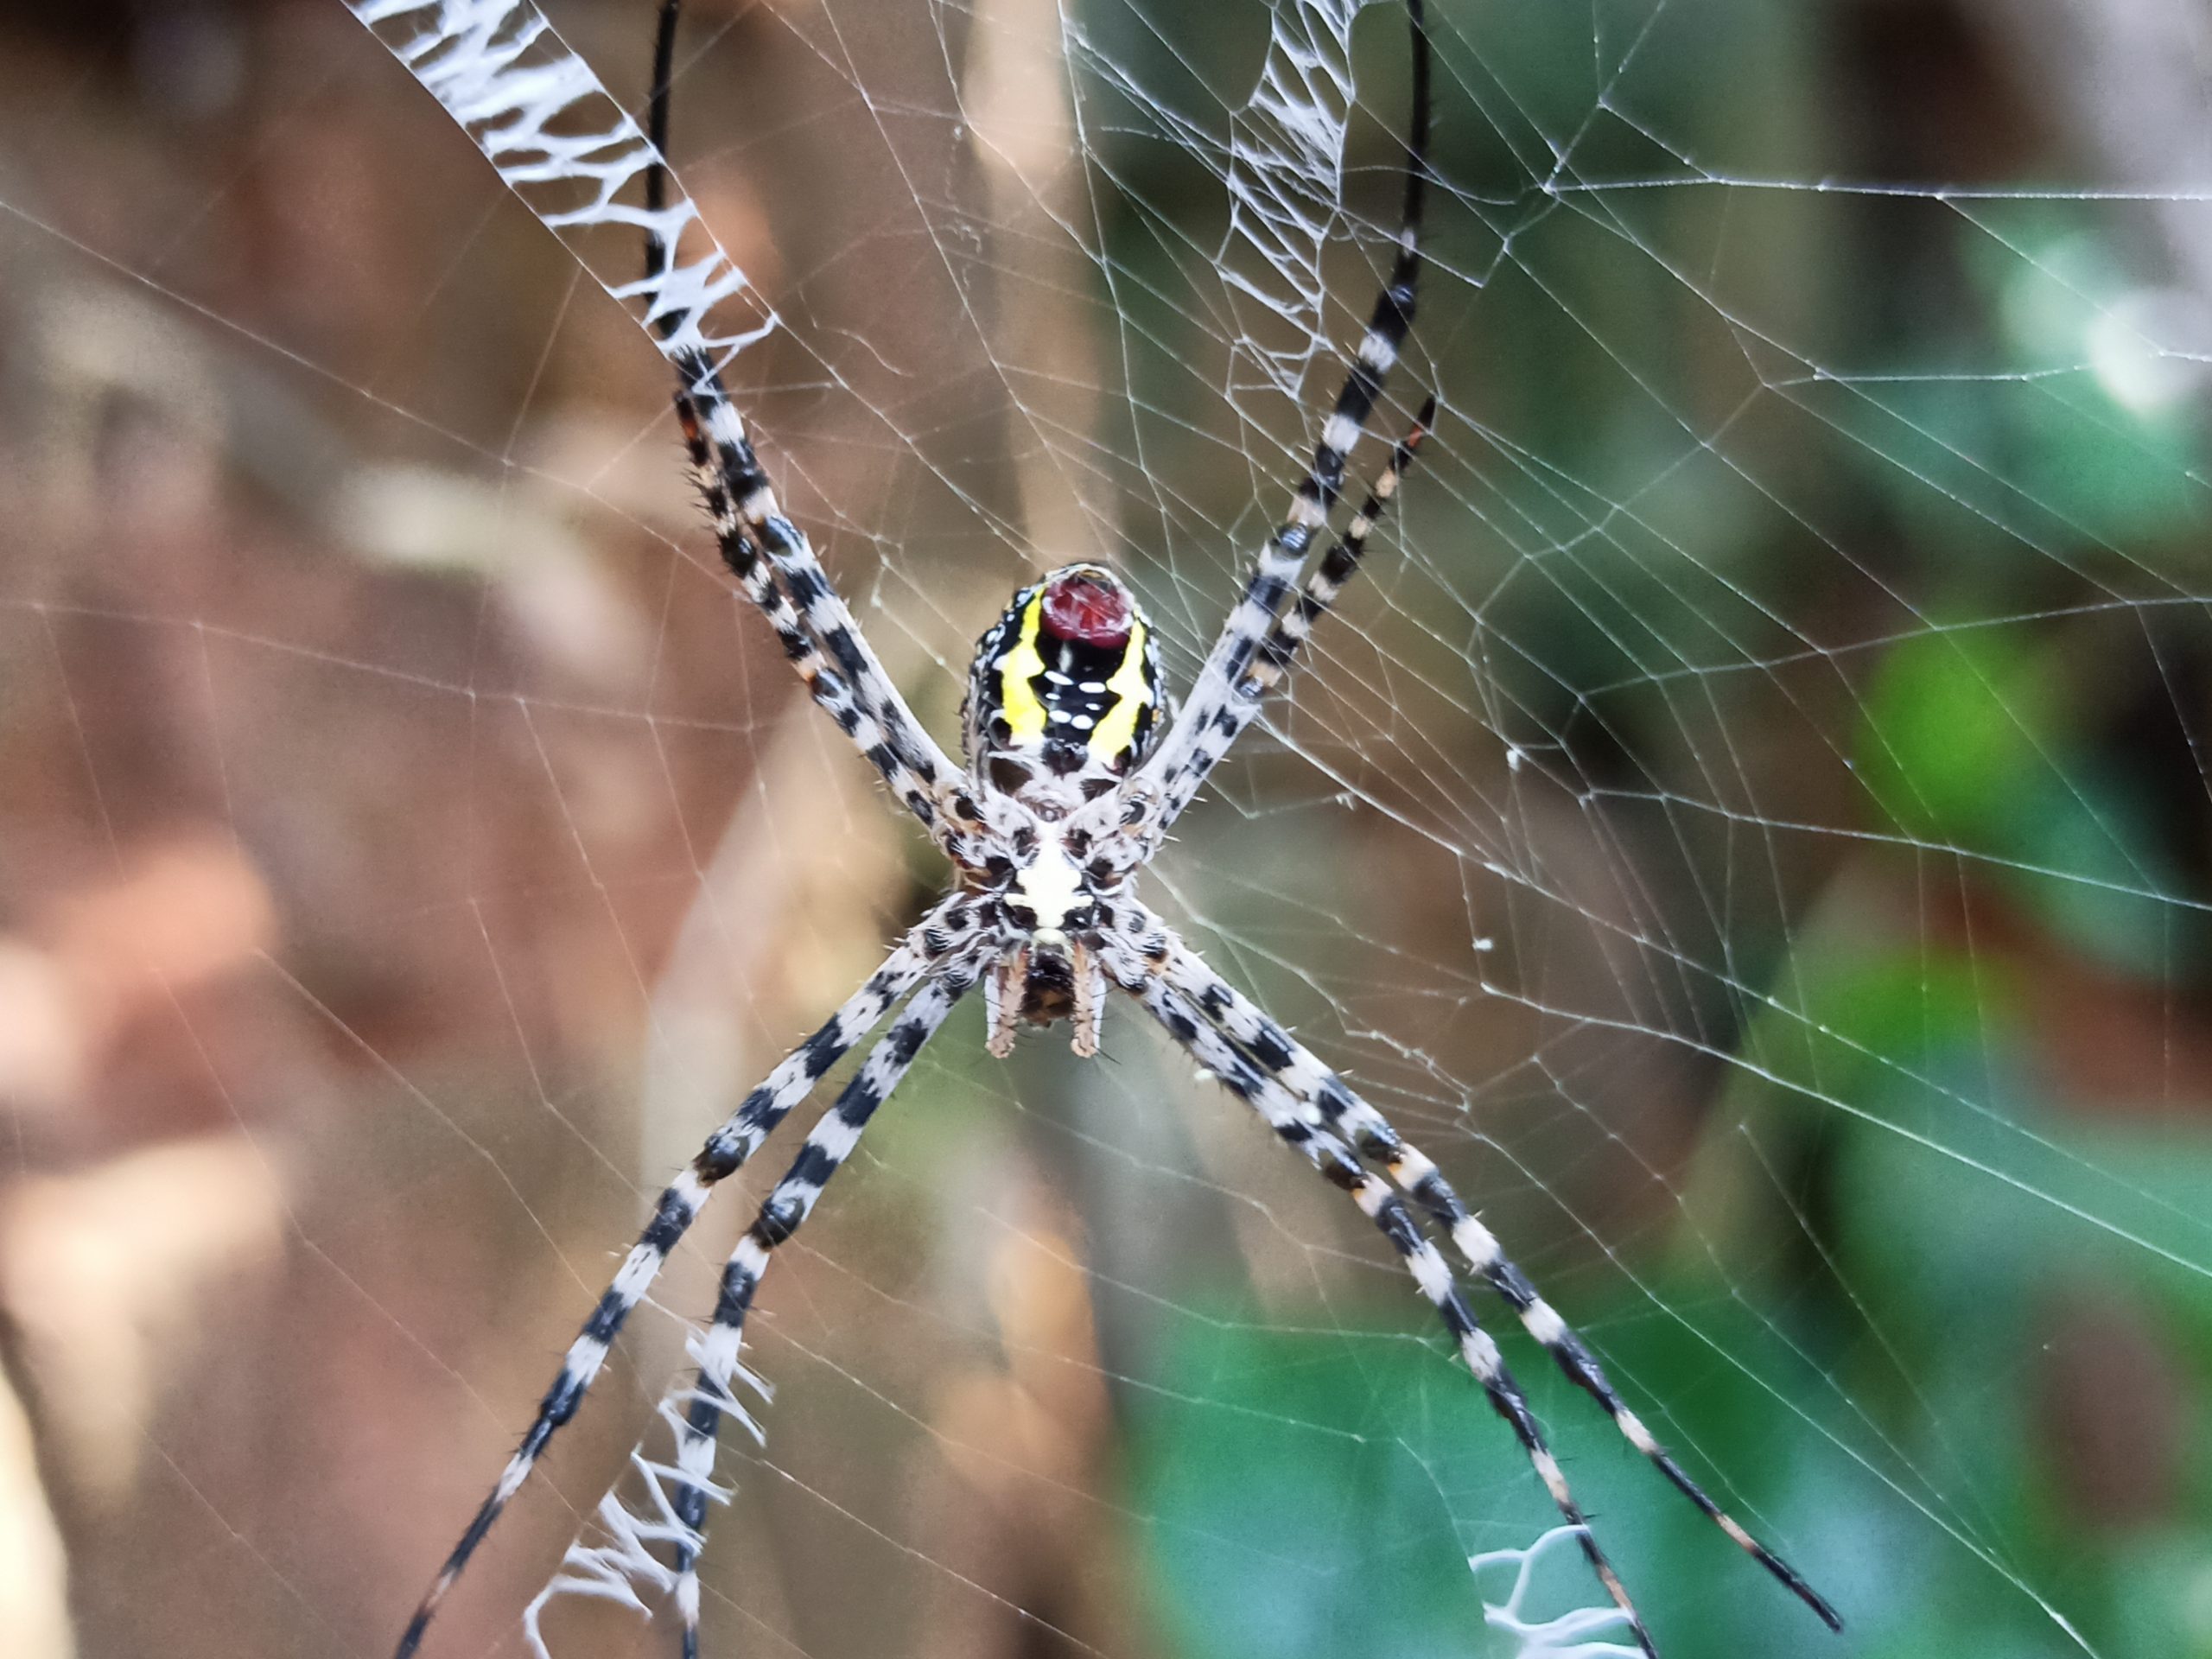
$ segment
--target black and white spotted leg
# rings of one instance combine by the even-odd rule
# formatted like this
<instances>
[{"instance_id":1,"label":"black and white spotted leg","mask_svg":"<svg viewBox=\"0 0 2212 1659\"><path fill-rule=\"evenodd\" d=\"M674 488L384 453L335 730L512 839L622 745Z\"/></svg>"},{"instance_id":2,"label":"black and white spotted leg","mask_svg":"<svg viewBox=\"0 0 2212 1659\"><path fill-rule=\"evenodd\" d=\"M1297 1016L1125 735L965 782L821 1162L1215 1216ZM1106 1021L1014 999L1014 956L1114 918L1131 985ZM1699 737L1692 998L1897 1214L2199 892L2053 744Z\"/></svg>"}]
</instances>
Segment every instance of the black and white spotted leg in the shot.
<instances>
[{"instance_id":1,"label":"black and white spotted leg","mask_svg":"<svg viewBox=\"0 0 2212 1659\"><path fill-rule=\"evenodd\" d=\"M1520 1387L1491 1338L1475 1318L1448 1263L1425 1234L1408 1205L1386 1183L1366 1170L1349 1147L1329 1128L1316 1124L1289 1090L1256 1068L1206 1017L1197 1004L1118 940L1108 945L1109 969L1118 984L1135 996L1182 1046L1224 1087L1255 1108L1279 1137L1301 1153L1326 1178L1353 1198L1404 1260L1419 1288L1451 1333L1462 1359L1497 1414L1509 1423L1559 1513L1577 1533L1592 1570L1626 1618L1647 1656L1656 1651L1618 1573L1598 1542Z\"/></svg>"},{"instance_id":2,"label":"black and white spotted leg","mask_svg":"<svg viewBox=\"0 0 2212 1659\"><path fill-rule=\"evenodd\" d=\"M765 614L809 689L884 776L894 793L957 858L972 849L952 846L948 839L975 825L976 812L963 774L922 727L857 626L803 531L785 516L712 355L703 350L671 351L665 340L683 319L671 315L655 320L667 353L680 372L676 404L690 456L724 558L747 598ZM671 69L679 0L663 0L656 40L648 137L654 158L645 175L646 283L678 268L679 249L667 238L664 194L675 185L667 163Z\"/></svg>"},{"instance_id":3,"label":"black and white spotted leg","mask_svg":"<svg viewBox=\"0 0 2212 1659\"><path fill-rule=\"evenodd\" d=\"M407 1659L418 1647L436 1610L492 1527L530 1475L554 1435L574 1416L627 1318L643 1299L717 1183L742 1166L794 1107L893 1006L938 966L978 947L980 920L976 900L957 894L934 907L887 957L884 963L830 1020L776 1066L709 1137L687 1169L662 1192L647 1224L569 1349L524 1436L416 1608L397 1648L396 1659Z\"/></svg>"},{"instance_id":4,"label":"black and white spotted leg","mask_svg":"<svg viewBox=\"0 0 2212 1659\"><path fill-rule=\"evenodd\" d=\"M1325 527L1343 488L1346 465L1410 330L1416 302L1429 122L1430 51L1421 0L1408 0L1412 41L1413 99L1398 251L1331 414L1324 423L1310 467L1296 490L1289 515L1262 550L1192 687L1179 716L1129 789L1134 797L1151 802L1147 838L1154 846L1192 798L1243 725L1232 712L1249 671L1278 621L1318 532Z\"/></svg>"},{"instance_id":5,"label":"black and white spotted leg","mask_svg":"<svg viewBox=\"0 0 2212 1659\"><path fill-rule=\"evenodd\" d=\"M766 619L810 695L876 769L891 791L955 861L973 867L983 859L974 803L880 671L863 646L858 678L831 664L768 565L757 553L753 530L740 515L732 489L747 473L759 471L733 405L680 392L676 402L695 478L724 559L745 595ZM741 434L734 448L727 438L709 438L710 431L734 429ZM804 537L786 524L783 528L804 549ZM844 638L858 639L848 626Z\"/></svg>"},{"instance_id":6,"label":"black and white spotted leg","mask_svg":"<svg viewBox=\"0 0 2212 1659\"><path fill-rule=\"evenodd\" d=\"M781 515L720 377L731 359L778 327L773 313L708 229L695 202L666 167L661 150L530 0L345 0L347 5L467 134L530 211L651 336L678 372L696 464L713 466L731 521L746 525L787 585L781 595L748 576L758 556L726 537L722 553L804 673L806 653L792 620L837 670L810 677L809 688L889 779L893 793L912 810L925 799L937 817L962 817L966 788L961 774L917 721L855 629L804 538ZM641 233L650 251L642 277L634 264ZM950 830L940 821L931 826L950 852Z\"/></svg>"},{"instance_id":7,"label":"black and white spotted leg","mask_svg":"<svg viewBox=\"0 0 2212 1659\"><path fill-rule=\"evenodd\" d=\"M1257 717L1268 694L1281 683L1296 654L1357 571L1370 534L1386 514L1398 486L1415 459L1435 416L1433 397L1426 399L1414 423L1394 447L1389 460L1352 519L1306 578L1295 605L1278 617L1234 689L1234 695L1223 705L1163 798L1164 823L1170 823L1187 805L1212 769Z\"/></svg>"},{"instance_id":8,"label":"black and white spotted leg","mask_svg":"<svg viewBox=\"0 0 2212 1659\"><path fill-rule=\"evenodd\" d=\"M1239 696L1231 711L1237 720L1236 731L1228 734L1230 744L1255 715L1262 699L1279 683L1319 618L1327 613L1357 570L1369 537L1387 513L1400 483L1414 461L1433 422L1437 405L1433 396L1425 399L1413 425L1394 447L1391 456L1355 516L1306 580L1295 606L1279 618L1238 687Z\"/></svg>"},{"instance_id":9,"label":"black and white spotted leg","mask_svg":"<svg viewBox=\"0 0 2212 1659\"><path fill-rule=\"evenodd\" d=\"M745 1323L772 1255L804 1223L830 1179L849 1159L874 1113L893 1092L920 1051L978 977L982 957L974 953L948 966L925 985L882 1036L830 1111L817 1123L793 1163L769 1195L728 1261L712 1320L696 1347L698 1376L686 1389L677 1443L673 1508L683 1535L676 1548L674 1597L682 1624L684 1659L696 1659L700 1599L696 1563L703 1547L708 1504L718 1494L712 1482L719 1429L725 1414L743 1414L730 1386L740 1368Z\"/></svg>"},{"instance_id":10,"label":"black and white spotted leg","mask_svg":"<svg viewBox=\"0 0 2212 1659\"><path fill-rule=\"evenodd\" d=\"M1449 1236L1467 1265L1512 1307L1529 1334L1551 1355L1563 1374L1606 1410L1625 1439L1732 1540L1833 1629L1841 1629L1840 1615L1804 1579L1719 1506L1659 1442L1607 1378L1596 1357L1459 1198L1434 1163L1403 1138L1383 1115L1149 912L1131 906L1132 949L1202 1012L1262 1074L1280 1084L1304 1110L1350 1138L1361 1152L1381 1165Z\"/></svg>"}]
</instances>

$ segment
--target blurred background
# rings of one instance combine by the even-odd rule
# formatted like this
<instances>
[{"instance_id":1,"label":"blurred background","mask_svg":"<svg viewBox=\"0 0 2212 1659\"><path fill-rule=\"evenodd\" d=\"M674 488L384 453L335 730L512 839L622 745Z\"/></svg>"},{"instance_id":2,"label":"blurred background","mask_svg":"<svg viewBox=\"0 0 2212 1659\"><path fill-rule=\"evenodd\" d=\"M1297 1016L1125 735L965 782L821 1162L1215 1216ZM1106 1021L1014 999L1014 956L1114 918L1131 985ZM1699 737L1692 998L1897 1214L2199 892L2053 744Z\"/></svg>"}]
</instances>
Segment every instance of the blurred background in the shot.
<instances>
[{"instance_id":1,"label":"blurred background","mask_svg":"<svg viewBox=\"0 0 2212 1659\"><path fill-rule=\"evenodd\" d=\"M1436 1155L1697 1476L1840 1605L1832 1638L1655 1477L1510 1328L1505 1345L1669 1655L2212 1656L2212 22L2190 0L1430 0L1439 66L1428 288L1386 426L1433 387L1444 413L1403 506L1288 699L1244 745L1154 872L1152 899ZM337 0L0 4L0 1648L15 1656L381 1654L494 1474L658 1185L759 1074L855 986L944 879L729 595L682 474L662 362ZM1422 1659L1501 1655L1466 1557L1534 1541L1548 1505L1372 1230L1120 1004L1096 1064L1041 1036L998 1065L963 1010L769 1280L748 1353L778 1391L764 1451L733 1436L705 1570L710 1653ZM1127 0L691 0L676 82L677 160L711 224L786 324L734 371L782 487L925 721L950 737L972 641L1030 572L1096 556L1129 573L1186 677L1284 494L1388 253L1409 86L1395 8ZM518 1616L639 1440L728 1245L786 1155L773 1147L703 1220L584 1412L449 1604L429 1653L521 1654ZM648 0L567 0L550 13L622 99L645 93ZM555 1652L666 1653L673 1632L575 1602L548 1616ZM1554 1610L1599 1599L1570 1560L1541 1586Z\"/></svg>"}]
</instances>

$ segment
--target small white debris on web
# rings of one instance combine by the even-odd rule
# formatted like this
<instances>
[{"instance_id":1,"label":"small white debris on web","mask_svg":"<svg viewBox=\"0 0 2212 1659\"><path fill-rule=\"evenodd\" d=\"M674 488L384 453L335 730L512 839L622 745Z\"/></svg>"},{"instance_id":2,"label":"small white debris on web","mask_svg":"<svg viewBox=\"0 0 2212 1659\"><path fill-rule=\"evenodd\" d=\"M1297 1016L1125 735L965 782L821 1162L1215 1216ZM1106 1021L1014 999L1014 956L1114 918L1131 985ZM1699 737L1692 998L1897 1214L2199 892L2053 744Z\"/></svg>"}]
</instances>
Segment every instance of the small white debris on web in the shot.
<instances>
[{"instance_id":1,"label":"small white debris on web","mask_svg":"<svg viewBox=\"0 0 2212 1659\"><path fill-rule=\"evenodd\" d=\"M1593 1638L1630 1630L1629 1617L1617 1607L1575 1608L1539 1624L1523 1611L1532 1577L1541 1560L1566 1541L1580 1541L1582 1528L1562 1525L1544 1534L1525 1550L1504 1549L1470 1556L1469 1569L1479 1582L1485 1570L1511 1565L1516 1576L1503 1604L1484 1599L1484 1624L1514 1639L1509 1659L1642 1659L1642 1649L1634 1645Z\"/></svg>"}]
</instances>

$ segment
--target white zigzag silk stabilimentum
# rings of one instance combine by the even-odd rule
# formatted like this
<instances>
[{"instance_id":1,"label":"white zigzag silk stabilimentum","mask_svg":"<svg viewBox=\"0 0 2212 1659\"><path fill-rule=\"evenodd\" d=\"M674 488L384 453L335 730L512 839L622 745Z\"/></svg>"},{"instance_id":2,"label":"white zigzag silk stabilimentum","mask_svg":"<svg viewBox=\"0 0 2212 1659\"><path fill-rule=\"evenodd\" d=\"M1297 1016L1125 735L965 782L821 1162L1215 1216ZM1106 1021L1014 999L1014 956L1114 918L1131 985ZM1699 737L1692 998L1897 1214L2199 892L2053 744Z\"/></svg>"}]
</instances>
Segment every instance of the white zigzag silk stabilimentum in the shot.
<instances>
[{"instance_id":1,"label":"white zigzag silk stabilimentum","mask_svg":"<svg viewBox=\"0 0 2212 1659\"><path fill-rule=\"evenodd\" d=\"M688 1584L696 1605L696 1571L673 1567L654 1553L657 1547L679 1560L694 1561L703 1543L703 1532L684 1518L671 1491L702 1492L715 1503L727 1503L733 1489L702 1481L682 1468L646 1457L640 1444L629 1459L643 1491L637 1503L626 1503L618 1486L603 1494L593 1521L602 1542L589 1542L590 1531L570 1541L559 1567L524 1610L524 1637L536 1659L553 1659L541 1628L544 1611L557 1599L569 1596L613 1601L649 1619L652 1611L639 1592L640 1588L664 1596ZM656 1411L680 1446L689 1433L684 1418L698 1391L678 1387L665 1393ZM765 1446L765 1430L728 1389L712 1402L759 1444ZM731 1368L727 1382L748 1389L765 1403L773 1396L770 1383L741 1363ZM687 1340L687 1351L696 1364L706 1362L702 1333L694 1332Z\"/></svg>"},{"instance_id":2,"label":"white zigzag silk stabilimentum","mask_svg":"<svg viewBox=\"0 0 2212 1659\"><path fill-rule=\"evenodd\" d=\"M1618 1608L1575 1607L1548 1619L1538 1620L1523 1606L1531 1593L1532 1580L1546 1556L1578 1537L1577 1529L1562 1526L1548 1530L1526 1549L1500 1549L1469 1557L1469 1570L1478 1580L1488 1569L1510 1567L1515 1576L1503 1603L1484 1599L1484 1623L1513 1640L1509 1659L1639 1659L1639 1648L1598 1637L1629 1632L1630 1620Z\"/></svg>"},{"instance_id":3,"label":"white zigzag silk stabilimentum","mask_svg":"<svg viewBox=\"0 0 2212 1659\"><path fill-rule=\"evenodd\" d=\"M1344 164L1353 97L1351 41L1354 24L1374 0L1311 0L1269 8L1268 50L1251 97L1231 117L1225 152L1219 137L1178 111L1110 54L1086 53L1083 68L1141 107L1185 152L1214 158L1226 186L1230 217L1215 251L1214 267L1230 293L1252 302L1249 327L1236 332L1224 395L1241 410L1252 393L1299 403L1306 374L1332 341L1325 315L1327 293L1322 270L1323 252L1344 226Z\"/></svg>"},{"instance_id":4,"label":"white zigzag silk stabilimentum","mask_svg":"<svg viewBox=\"0 0 2212 1659\"><path fill-rule=\"evenodd\" d=\"M1268 49L1257 89L1232 124L1230 162L1230 219L1220 249L1218 264L1230 287L1258 302L1265 315L1291 323L1290 346L1271 351L1250 337L1240 339L1230 373L1247 362L1259 370L1260 388L1295 402L1314 356L1329 344L1321 258L1342 216L1344 156L1352 100L1351 30L1368 0L1321 0L1320 3L1274 8ZM1237 255L1249 247L1263 257L1260 269L1250 271ZM1241 406L1242 387L1231 382L1230 397Z\"/></svg>"},{"instance_id":5,"label":"white zigzag silk stabilimentum","mask_svg":"<svg viewBox=\"0 0 2212 1659\"><path fill-rule=\"evenodd\" d=\"M779 325L775 315L704 224L698 209L643 130L530 0L345 0L347 5L463 129L531 213L556 234L582 267L645 327L666 356L688 370L703 361L716 372ZM646 238L677 254L664 269L640 277L640 242ZM645 200L645 177L657 163L664 168L669 199L656 211Z\"/></svg>"}]
</instances>

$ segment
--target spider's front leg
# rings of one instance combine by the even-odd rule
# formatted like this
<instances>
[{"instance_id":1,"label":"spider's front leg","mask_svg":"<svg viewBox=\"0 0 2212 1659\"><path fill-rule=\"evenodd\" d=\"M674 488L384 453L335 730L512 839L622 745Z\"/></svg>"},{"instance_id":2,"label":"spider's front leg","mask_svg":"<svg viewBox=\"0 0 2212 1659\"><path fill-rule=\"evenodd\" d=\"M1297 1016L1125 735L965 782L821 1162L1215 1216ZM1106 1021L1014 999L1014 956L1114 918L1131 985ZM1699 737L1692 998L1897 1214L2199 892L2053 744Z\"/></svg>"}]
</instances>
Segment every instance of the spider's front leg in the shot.
<instances>
[{"instance_id":1,"label":"spider's front leg","mask_svg":"<svg viewBox=\"0 0 2212 1659\"><path fill-rule=\"evenodd\" d=\"M1348 461L1411 330L1417 299L1430 110L1430 52L1421 0L1408 0L1412 46L1413 99L1397 252L1331 413L1323 423L1309 467L1297 487L1288 515L1263 547L1192 688L1182 713L1135 781L1131 791L1148 849L1154 848L1251 717L1239 708L1264 692L1273 676L1255 686L1252 670L1272 642L1282 637L1282 613L1317 535L1325 529L1343 488ZM1384 502L1409 453L1377 488ZM1363 529L1355 537L1343 576L1355 566ZM1315 613L1309 613L1281 657L1285 662Z\"/></svg>"},{"instance_id":2,"label":"spider's front leg","mask_svg":"<svg viewBox=\"0 0 2212 1659\"><path fill-rule=\"evenodd\" d=\"M686 1659L696 1659L699 1606L696 1562L702 1549L719 1429L725 1414L740 1414L730 1385L740 1367L747 1319L772 1256L810 1217L829 1181L850 1157L874 1111L889 1097L920 1052L977 978L984 958L980 947L943 969L918 991L821 1120L728 1258L712 1320L696 1348L699 1367L695 1385L673 1391L685 1403L677 1439L676 1515L683 1534L676 1548L675 1592Z\"/></svg>"}]
</instances>

